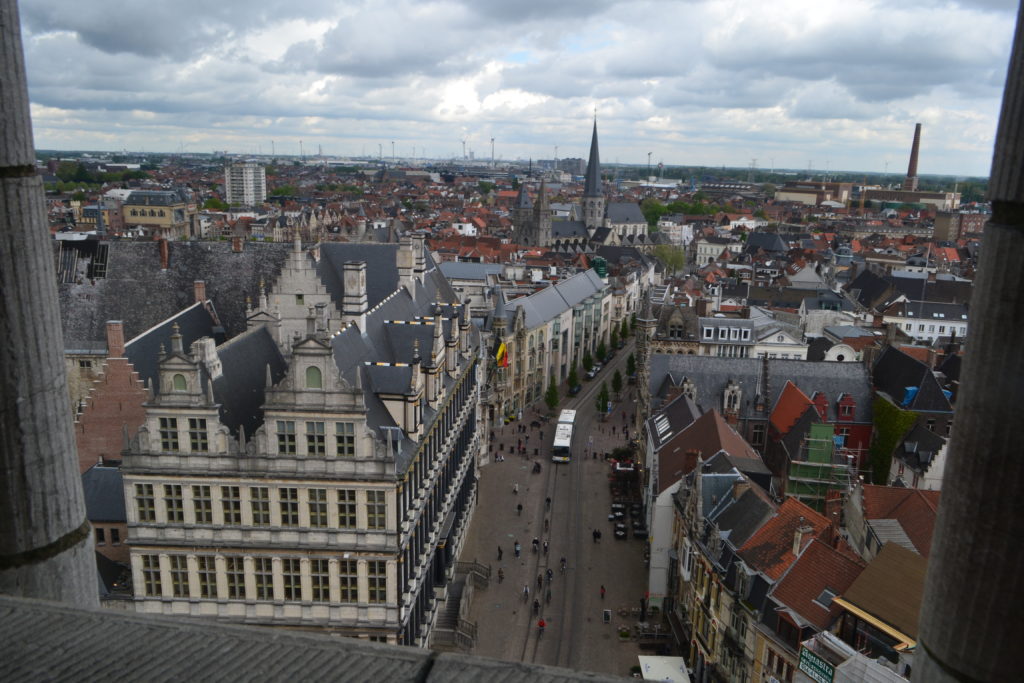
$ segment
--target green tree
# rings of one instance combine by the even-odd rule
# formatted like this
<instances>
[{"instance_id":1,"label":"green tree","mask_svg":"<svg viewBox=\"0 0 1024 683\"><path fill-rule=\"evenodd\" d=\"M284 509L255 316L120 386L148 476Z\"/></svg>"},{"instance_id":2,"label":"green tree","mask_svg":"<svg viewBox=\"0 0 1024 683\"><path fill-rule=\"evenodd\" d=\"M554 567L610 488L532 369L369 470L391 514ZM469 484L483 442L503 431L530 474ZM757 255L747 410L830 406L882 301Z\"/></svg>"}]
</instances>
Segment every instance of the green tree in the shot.
<instances>
[{"instance_id":1,"label":"green tree","mask_svg":"<svg viewBox=\"0 0 1024 683\"><path fill-rule=\"evenodd\" d=\"M662 244L655 247L652 253L672 275L684 266L686 261L685 256L685 251L680 247Z\"/></svg>"},{"instance_id":2,"label":"green tree","mask_svg":"<svg viewBox=\"0 0 1024 683\"><path fill-rule=\"evenodd\" d=\"M548 387L545 396L545 402L548 408L553 410L558 404L560 399L559 398L557 383L553 374L550 378Z\"/></svg>"},{"instance_id":3,"label":"green tree","mask_svg":"<svg viewBox=\"0 0 1024 683\"><path fill-rule=\"evenodd\" d=\"M610 334L610 344L613 349L617 348L619 344L619 336L617 328L613 327Z\"/></svg>"},{"instance_id":4,"label":"green tree","mask_svg":"<svg viewBox=\"0 0 1024 683\"><path fill-rule=\"evenodd\" d=\"M599 344L596 350L597 358L599 361L603 361L607 356L607 348L603 339Z\"/></svg>"},{"instance_id":5,"label":"green tree","mask_svg":"<svg viewBox=\"0 0 1024 683\"><path fill-rule=\"evenodd\" d=\"M297 188L293 186L289 185L282 185L272 190L270 193L271 196L293 196L298 194Z\"/></svg>"},{"instance_id":6,"label":"green tree","mask_svg":"<svg viewBox=\"0 0 1024 683\"><path fill-rule=\"evenodd\" d=\"M589 372L593 367L594 363L593 359L589 352L588 352L583 356L582 363L584 370Z\"/></svg>"},{"instance_id":7,"label":"green tree","mask_svg":"<svg viewBox=\"0 0 1024 683\"><path fill-rule=\"evenodd\" d=\"M602 382L602 384L595 401L595 406L598 414L603 414L607 412L607 407L610 400L609 391L606 382Z\"/></svg>"},{"instance_id":8,"label":"green tree","mask_svg":"<svg viewBox=\"0 0 1024 683\"><path fill-rule=\"evenodd\" d=\"M613 392L617 395L622 391L623 385L623 379L620 371L616 369L612 379L612 388Z\"/></svg>"},{"instance_id":9,"label":"green tree","mask_svg":"<svg viewBox=\"0 0 1024 683\"><path fill-rule=\"evenodd\" d=\"M219 211L223 211L229 208L227 203L215 197L212 197L203 204L203 208L213 210Z\"/></svg>"},{"instance_id":10,"label":"green tree","mask_svg":"<svg viewBox=\"0 0 1024 683\"><path fill-rule=\"evenodd\" d=\"M635 375L636 371L636 361L635 354L631 353L627 359L627 375L631 376Z\"/></svg>"},{"instance_id":11,"label":"green tree","mask_svg":"<svg viewBox=\"0 0 1024 683\"><path fill-rule=\"evenodd\" d=\"M478 189L481 195L486 195L490 193L494 188L495 184L490 182L484 181L478 181Z\"/></svg>"},{"instance_id":12,"label":"green tree","mask_svg":"<svg viewBox=\"0 0 1024 683\"><path fill-rule=\"evenodd\" d=\"M620 338L624 340L629 336L630 332L628 320L624 317L621 324L620 333Z\"/></svg>"},{"instance_id":13,"label":"green tree","mask_svg":"<svg viewBox=\"0 0 1024 683\"><path fill-rule=\"evenodd\" d=\"M577 369L574 365L570 371L568 375L567 381L570 388L578 386L580 385Z\"/></svg>"},{"instance_id":14,"label":"green tree","mask_svg":"<svg viewBox=\"0 0 1024 683\"><path fill-rule=\"evenodd\" d=\"M642 201L640 205L641 211L647 220L649 227L656 227L660 217L668 213L669 209L659 201L653 198L647 198Z\"/></svg>"}]
</instances>

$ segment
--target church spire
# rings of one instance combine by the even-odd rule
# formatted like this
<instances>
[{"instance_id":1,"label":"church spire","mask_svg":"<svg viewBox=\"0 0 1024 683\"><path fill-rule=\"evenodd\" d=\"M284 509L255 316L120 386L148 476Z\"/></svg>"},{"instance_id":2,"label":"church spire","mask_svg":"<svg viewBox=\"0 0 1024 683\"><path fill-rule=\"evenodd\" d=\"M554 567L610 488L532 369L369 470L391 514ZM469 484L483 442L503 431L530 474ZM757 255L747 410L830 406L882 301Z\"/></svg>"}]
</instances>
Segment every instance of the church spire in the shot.
<instances>
[{"instance_id":1,"label":"church spire","mask_svg":"<svg viewBox=\"0 0 1024 683\"><path fill-rule=\"evenodd\" d=\"M595 113L589 159L585 177L584 197L594 197L603 195L601 182L596 113Z\"/></svg>"}]
</instances>

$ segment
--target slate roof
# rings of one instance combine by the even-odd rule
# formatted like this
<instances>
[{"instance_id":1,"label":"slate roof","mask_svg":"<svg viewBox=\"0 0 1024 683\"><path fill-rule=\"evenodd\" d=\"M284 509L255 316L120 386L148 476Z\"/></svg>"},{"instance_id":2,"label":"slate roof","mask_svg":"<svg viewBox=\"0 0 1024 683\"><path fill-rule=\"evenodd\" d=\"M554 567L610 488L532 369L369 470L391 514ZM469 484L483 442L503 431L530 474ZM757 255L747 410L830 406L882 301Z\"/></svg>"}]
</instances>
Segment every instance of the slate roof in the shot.
<instances>
[{"instance_id":1,"label":"slate roof","mask_svg":"<svg viewBox=\"0 0 1024 683\"><path fill-rule=\"evenodd\" d=\"M218 327L206 308L198 302L130 340L125 345L125 354L143 383L149 382L155 392L159 392L159 366L161 346L168 353L171 348L171 338L176 324L182 337L183 348L187 354L192 343L203 337L224 338L218 331Z\"/></svg>"},{"instance_id":2,"label":"slate roof","mask_svg":"<svg viewBox=\"0 0 1024 683\"><path fill-rule=\"evenodd\" d=\"M861 306L867 309L872 309L878 304L885 304L897 297L893 295L894 286L890 281L869 270L863 270L850 282L844 287L845 291L849 292Z\"/></svg>"},{"instance_id":3,"label":"slate roof","mask_svg":"<svg viewBox=\"0 0 1024 683\"><path fill-rule=\"evenodd\" d=\"M721 529L729 531L729 542L735 547L739 548L753 535L774 512L775 506L765 495L762 488L754 486L745 491L730 505L714 516L714 521Z\"/></svg>"},{"instance_id":4,"label":"slate roof","mask_svg":"<svg viewBox=\"0 0 1024 683\"><path fill-rule=\"evenodd\" d=\"M366 271L366 281L368 305L372 309L395 290L398 277L396 254L399 244L333 243L320 243L320 259L316 265L317 273L336 306L340 308L344 294L343 263L350 261L365 261L367 266Z\"/></svg>"},{"instance_id":5,"label":"slate roof","mask_svg":"<svg viewBox=\"0 0 1024 683\"><path fill-rule=\"evenodd\" d=\"M680 394L652 417L647 420L647 430L657 451L677 434L695 421L701 414L700 408L686 395Z\"/></svg>"},{"instance_id":6,"label":"slate roof","mask_svg":"<svg viewBox=\"0 0 1024 683\"><path fill-rule=\"evenodd\" d=\"M220 404L219 412L221 421L236 439L242 429L250 438L263 422L262 406L265 402L266 374L269 366L272 383L276 384L284 378L288 366L267 328L260 326L217 347L217 352L222 368L222 375L213 381L214 400Z\"/></svg>"},{"instance_id":7,"label":"slate roof","mask_svg":"<svg viewBox=\"0 0 1024 683\"><path fill-rule=\"evenodd\" d=\"M550 320L601 292L607 287L593 269L589 269L545 288L528 296L518 298L506 303L504 307L509 321L515 318L516 310L522 308L525 318L525 324L528 329L534 328Z\"/></svg>"},{"instance_id":8,"label":"slate roof","mask_svg":"<svg viewBox=\"0 0 1024 683\"><path fill-rule=\"evenodd\" d=\"M915 471L920 472L926 472L929 468L938 452L945 446L946 440L938 434L930 430L921 422L917 422L904 438L898 447L895 455Z\"/></svg>"},{"instance_id":9,"label":"slate roof","mask_svg":"<svg viewBox=\"0 0 1024 683\"><path fill-rule=\"evenodd\" d=\"M852 604L914 639L918 637L918 618L924 591L924 584L927 559L894 543L887 543L841 597Z\"/></svg>"},{"instance_id":10,"label":"slate roof","mask_svg":"<svg viewBox=\"0 0 1024 683\"><path fill-rule=\"evenodd\" d=\"M553 239L580 238L588 238L588 232L584 221L564 220L553 220L551 226Z\"/></svg>"},{"instance_id":11,"label":"slate roof","mask_svg":"<svg viewBox=\"0 0 1024 683\"><path fill-rule=\"evenodd\" d=\"M805 547L797 560L771 591L771 597L795 612L804 620L811 623L819 630L826 630L842 610L834 603L827 607L816 601L827 588L836 596L844 594L863 571L865 563L849 554L840 552L820 540L816 539Z\"/></svg>"},{"instance_id":12,"label":"slate roof","mask_svg":"<svg viewBox=\"0 0 1024 683\"><path fill-rule=\"evenodd\" d=\"M786 498L776 512L775 516L763 525L739 550L739 554L748 566L763 573L771 579L777 581L789 567L797 557L793 552L795 533L802 524L812 528L801 537L801 550L814 539L824 536L829 528L829 520L805 504L794 498Z\"/></svg>"},{"instance_id":13,"label":"slate roof","mask_svg":"<svg viewBox=\"0 0 1024 683\"><path fill-rule=\"evenodd\" d=\"M656 397L670 376L678 385L685 376L693 381L696 389L696 403L704 410L720 406L724 391L730 380L736 381L742 391L740 418L764 419L766 415L756 411L755 398L759 390L763 391L765 379L762 375L763 359L751 358L727 358L674 354L651 354L649 391ZM774 406L785 385L786 380L790 380L806 395L813 398L815 392L824 391L829 399L830 418L835 415L836 401L840 394L851 394L856 404L854 422L870 422L872 394L870 381L866 368L860 363L819 362L782 359L768 359L766 406Z\"/></svg>"},{"instance_id":14,"label":"slate roof","mask_svg":"<svg viewBox=\"0 0 1024 683\"><path fill-rule=\"evenodd\" d=\"M646 219L643 214L638 203L632 202L609 202L606 207L606 217L611 223L624 224L647 223Z\"/></svg>"},{"instance_id":15,"label":"slate roof","mask_svg":"<svg viewBox=\"0 0 1024 683\"><path fill-rule=\"evenodd\" d=\"M161 270L159 243L120 240L107 243L109 247L106 279L59 284L58 289L65 348L79 348L86 342L106 342L105 323L110 320L122 320L126 340L137 336L194 303L193 281L205 280L207 298L211 300L227 336L239 334L246 329L246 297L257 301L259 282L274 282L291 248L290 244L246 242L243 252L235 253L228 242L168 242L169 260L168 270Z\"/></svg>"},{"instance_id":16,"label":"slate roof","mask_svg":"<svg viewBox=\"0 0 1024 683\"><path fill-rule=\"evenodd\" d=\"M949 413L953 410L934 374L925 364L894 347L888 346L883 351L874 364L872 373L875 385L878 390L883 391L898 405L914 411ZM907 406L902 406L908 387L918 388L917 392Z\"/></svg>"},{"instance_id":17,"label":"slate roof","mask_svg":"<svg viewBox=\"0 0 1024 683\"><path fill-rule=\"evenodd\" d=\"M781 238L778 234L768 232L756 231L747 234L745 246L745 251L749 253L756 253L759 249L769 253L784 253L788 251L788 246Z\"/></svg>"},{"instance_id":18,"label":"slate roof","mask_svg":"<svg viewBox=\"0 0 1024 683\"><path fill-rule=\"evenodd\" d=\"M973 283L969 281L942 279L931 280L918 274L905 274L901 275L893 274L891 278L893 285L910 300L946 303L969 304L973 291Z\"/></svg>"},{"instance_id":19,"label":"slate roof","mask_svg":"<svg viewBox=\"0 0 1024 683\"><path fill-rule=\"evenodd\" d=\"M554 683L574 681L622 681L620 677L412 648L319 634L218 623L212 620L179 616L145 615L119 610L86 610L54 602L0 596L0 633L8 645L0 662L0 679L14 681L77 681L81 680L171 682L185 680L227 680L266 681L327 680L358 683L369 681L405 681L471 683L484 680L505 683ZM110 656L110 643L118 643L118 656Z\"/></svg>"},{"instance_id":20,"label":"slate roof","mask_svg":"<svg viewBox=\"0 0 1024 683\"><path fill-rule=\"evenodd\" d=\"M86 515L90 522L126 522L124 492L120 468L95 465L81 474L86 507Z\"/></svg>"},{"instance_id":21,"label":"slate roof","mask_svg":"<svg viewBox=\"0 0 1024 683\"><path fill-rule=\"evenodd\" d=\"M390 286L391 291L366 315L365 331L352 324L332 337L330 342L335 363L343 379L351 385L362 384L367 412L367 426L381 438L391 438L397 425L376 392L404 393L409 385L411 368L399 366L390 367L377 364L409 363L412 357L411 346L414 338L421 338L421 355L427 361L429 348L423 340L434 331L432 325L404 325L393 322L432 319L440 304L445 304L440 308L443 318L452 318L458 309L452 306L460 300L442 273L428 257L426 270L422 279L415 282L414 295L404 286L398 287L397 269L391 269L394 276ZM396 473L401 474L409 466L417 444L403 435L395 447ZM425 404L423 410L424 433L428 433L437 413ZM471 346L479 345L479 332L471 325ZM455 381L444 372L442 381L447 392ZM340 262L353 260L339 253L335 258ZM364 246L339 243L335 247L359 247ZM451 322L446 322L445 329L450 329ZM378 287L386 287L381 280Z\"/></svg>"},{"instance_id":22,"label":"slate roof","mask_svg":"<svg viewBox=\"0 0 1024 683\"><path fill-rule=\"evenodd\" d=\"M449 279L486 281L489 275L501 275L504 269L501 264L464 262L456 261L446 261L440 263L438 266L442 273Z\"/></svg>"}]
</instances>

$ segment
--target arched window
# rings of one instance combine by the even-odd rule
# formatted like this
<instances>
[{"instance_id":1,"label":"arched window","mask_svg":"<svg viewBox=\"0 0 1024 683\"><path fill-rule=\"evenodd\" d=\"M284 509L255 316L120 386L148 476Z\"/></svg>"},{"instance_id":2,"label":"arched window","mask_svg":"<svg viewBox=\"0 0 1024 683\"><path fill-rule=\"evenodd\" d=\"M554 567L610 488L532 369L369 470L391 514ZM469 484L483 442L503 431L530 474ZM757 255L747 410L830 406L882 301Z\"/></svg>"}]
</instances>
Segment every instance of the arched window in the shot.
<instances>
[{"instance_id":1,"label":"arched window","mask_svg":"<svg viewBox=\"0 0 1024 683\"><path fill-rule=\"evenodd\" d=\"M314 366L306 367L305 375L306 381L306 388L313 389L322 389L322 374L319 368Z\"/></svg>"},{"instance_id":2,"label":"arched window","mask_svg":"<svg viewBox=\"0 0 1024 683\"><path fill-rule=\"evenodd\" d=\"M187 382L185 376L181 374L175 374L172 378L173 391L178 392L183 392L187 391Z\"/></svg>"}]
</instances>

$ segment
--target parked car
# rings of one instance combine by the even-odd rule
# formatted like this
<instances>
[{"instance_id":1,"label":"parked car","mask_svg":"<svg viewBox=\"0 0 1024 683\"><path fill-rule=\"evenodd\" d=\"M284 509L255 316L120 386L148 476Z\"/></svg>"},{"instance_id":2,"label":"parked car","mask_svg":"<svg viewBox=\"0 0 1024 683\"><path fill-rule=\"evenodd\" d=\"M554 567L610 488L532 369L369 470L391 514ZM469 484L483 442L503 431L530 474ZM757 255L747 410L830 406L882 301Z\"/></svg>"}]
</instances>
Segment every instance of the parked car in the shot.
<instances>
[{"instance_id":1,"label":"parked car","mask_svg":"<svg viewBox=\"0 0 1024 683\"><path fill-rule=\"evenodd\" d=\"M582 389L582 385L577 384L569 389L569 394L574 396L578 394L581 390Z\"/></svg>"},{"instance_id":2,"label":"parked car","mask_svg":"<svg viewBox=\"0 0 1024 683\"><path fill-rule=\"evenodd\" d=\"M595 378L598 370L597 365L590 370L586 372L585 377L586 379L591 380Z\"/></svg>"}]
</instances>

